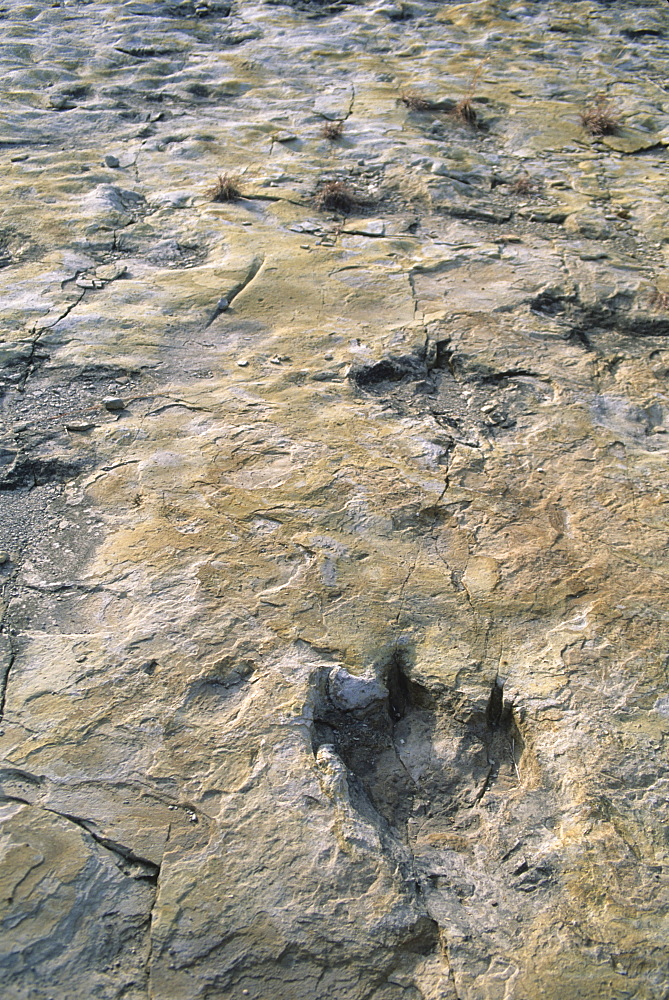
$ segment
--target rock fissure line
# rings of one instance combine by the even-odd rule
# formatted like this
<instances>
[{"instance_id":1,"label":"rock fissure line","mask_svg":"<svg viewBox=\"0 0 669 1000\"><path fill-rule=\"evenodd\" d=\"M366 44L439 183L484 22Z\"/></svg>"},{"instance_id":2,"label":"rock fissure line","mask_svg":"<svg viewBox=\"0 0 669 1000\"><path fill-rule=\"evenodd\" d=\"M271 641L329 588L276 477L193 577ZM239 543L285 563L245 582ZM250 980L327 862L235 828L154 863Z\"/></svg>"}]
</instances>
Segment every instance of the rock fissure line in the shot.
<instances>
[{"instance_id":1,"label":"rock fissure line","mask_svg":"<svg viewBox=\"0 0 669 1000\"><path fill-rule=\"evenodd\" d=\"M399 606L397 614L395 618L395 624L399 626L404 609L404 595L407 587L416 567L421 554L421 550L418 546L414 559L399 588L398 597Z\"/></svg>"},{"instance_id":2,"label":"rock fissure line","mask_svg":"<svg viewBox=\"0 0 669 1000\"><path fill-rule=\"evenodd\" d=\"M413 302L413 319L415 320L419 311L419 304L415 286L413 271L407 271L407 278Z\"/></svg>"},{"instance_id":3,"label":"rock fissure line","mask_svg":"<svg viewBox=\"0 0 669 1000\"><path fill-rule=\"evenodd\" d=\"M11 670L16 658L16 654L12 650L6 660L6 662L0 672L0 723L4 718L7 694Z\"/></svg>"},{"instance_id":4,"label":"rock fissure line","mask_svg":"<svg viewBox=\"0 0 669 1000\"><path fill-rule=\"evenodd\" d=\"M0 598L2 605L0 616L0 640L5 639L6 643L6 649L0 653L4 660L4 664L0 664L0 723L4 718L11 671L16 659L16 655L8 617L10 603L18 588L16 582L20 567L20 558L18 554L13 563L13 568L3 582Z\"/></svg>"},{"instance_id":5,"label":"rock fissure line","mask_svg":"<svg viewBox=\"0 0 669 1000\"><path fill-rule=\"evenodd\" d=\"M18 587L18 589L29 590L44 593L56 593L74 590L92 594L104 592L113 593L118 593L107 586L100 584L90 585L79 582L59 582L51 584L31 584L23 581Z\"/></svg>"},{"instance_id":6,"label":"rock fissure line","mask_svg":"<svg viewBox=\"0 0 669 1000\"><path fill-rule=\"evenodd\" d=\"M41 327L38 333L36 325L29 333L33 334L30 351L24 363L25 367L24 372L22 376L17 383L17 391L24 391L29 378L34 370L34 363L38 346L43 335L54 328L57 324L67 317L74 308L84 299L87 289L83 289L79 297L64 310L62 314L58 316L52 324Z\"/></svg>"},{"instance_id":7,"label":"rock fissure line","mask_svg":"<svg viewBox=\"0 0 669 1000\"><path fill-rule=\"evenodd\" d=\"M104 837L91 829L91 822L68 813L59 811L46 806L39 806L44 810L69 821L82 829L98 844L123 861L137 865L144 870L145 874L136 877L145 878L151 881L157 880L160 870L160 866L136 854L132 849L109 838Z\"/></svg>"},{"instance_id":8,"label":"rock fissure line","mask_svg":"<svg viewBox=\"0 0 669 1000\"><path fill-rule=\"evenodd\" d=\"M38 804L19 796L2 793L0 797L1 802L12 802L37 808L66 820L82 829L90 836L92 840L123 861L136 865L145 870L145 874L134 876L152 881L157 880L160 870L160 865L139 856L129 847L97 833L91 829L91 822L71 814L54 809L44 805Z\"/></svg>"},{"instance_id":9,"label":"rock fissure line","mask_svg":"<svg viewBox=\"0 0 669 1000\"><path fill-rule=\"evenodd\" d=\"M156 909L159 900L160 884L160 879L162 866L159 866L155 879L153 883L155 888L153 896L151 908L148 915L147 922L147 935L148 947L146 959L144 965L147 981L147 990L149 1000L154 996L152 985L152 971L154 944L153 924L155 919ZM165 840L165 850L170 841L171 833L171 822L167 828Z\"/></svg>"}]
</instances>

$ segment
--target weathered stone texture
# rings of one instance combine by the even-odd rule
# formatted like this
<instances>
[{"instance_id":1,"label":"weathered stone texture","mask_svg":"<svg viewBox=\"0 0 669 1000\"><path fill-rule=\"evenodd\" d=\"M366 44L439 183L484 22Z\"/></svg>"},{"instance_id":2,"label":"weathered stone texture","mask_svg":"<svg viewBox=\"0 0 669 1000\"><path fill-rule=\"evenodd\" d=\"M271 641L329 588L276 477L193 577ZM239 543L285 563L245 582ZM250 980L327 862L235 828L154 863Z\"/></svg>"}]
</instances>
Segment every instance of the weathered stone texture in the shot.
<instances>
[{"instance_id":1,"label":"weathered stone texture","mask_svg":"<svg viewBox=\"0 0 669 1000\"><path fill-rule=\"evenodd\" d=\"M665 1000L669 994L667 561L669 256L669 8L628 2L293 3L10 1L0 13L1 76L0 529L0 754L0 988L9 1000L540 1000ZM604 93L613 122L603 136L590 136L581 119ZM238 186L240 199L211 201L218 176Z\"/></svg>"}]
</instances>

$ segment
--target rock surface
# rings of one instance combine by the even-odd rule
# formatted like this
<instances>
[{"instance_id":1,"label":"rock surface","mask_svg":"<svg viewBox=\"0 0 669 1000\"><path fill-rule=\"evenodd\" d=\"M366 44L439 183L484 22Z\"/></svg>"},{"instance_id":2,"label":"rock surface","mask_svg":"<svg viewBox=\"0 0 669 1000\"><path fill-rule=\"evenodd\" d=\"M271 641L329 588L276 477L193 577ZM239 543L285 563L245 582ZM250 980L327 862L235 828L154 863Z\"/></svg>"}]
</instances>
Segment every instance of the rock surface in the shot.
<instances>
[{"instance_id":1,"label":"rock surface","mask_svg":"<svg viewBox=\"0 0 669 1000\"><path fill-rule=\"evenodd\" d=\"M639 2L293 3L41 0L8 3L1 12L2 117L0 542L1 880L0 984L9 1000L243 1000L491 1000L662 999L669 994L667 561L669 256L669 9ZM605 93L614 122L607 134L590 136L580 119ZM236 185L242 197L211 201L217 178Z\"/></svg>"}]
</instances>

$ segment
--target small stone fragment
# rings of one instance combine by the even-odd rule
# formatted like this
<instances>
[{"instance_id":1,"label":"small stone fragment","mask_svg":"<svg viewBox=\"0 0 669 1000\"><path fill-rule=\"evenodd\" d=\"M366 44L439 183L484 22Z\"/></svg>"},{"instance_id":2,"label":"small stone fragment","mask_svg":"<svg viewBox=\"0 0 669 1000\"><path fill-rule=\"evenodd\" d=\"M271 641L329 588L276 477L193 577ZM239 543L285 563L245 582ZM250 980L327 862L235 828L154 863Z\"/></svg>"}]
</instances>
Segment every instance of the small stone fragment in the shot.
<instances>
[{"instance_id":1,"label":"small stone fragment","mask_svg":"<svg viewBox=\"0 0 669 1000\"><path fill-rule=\"evenodd\" d=\"M297 136L293 133L287 130L282 130L275 133L272 137L275 142L284 143L288 143L296 140Z\"/></svg>"},{"instance_id":2,"label":"small stone fragment","mask_svg":"<svg viewBox=\"0 0 669 1000\"><path fill-rule=\"evenodd\" d=\"M118 158L113 155L109 154L104 157L104 164L109 168L114 169L120 167L120 162Z\"/></svg>"},{"instance_id":3,"label":"small stone fragment","mask_svg":"<svg viewBox=\"0 0 669 1000\"><path fill-rule=\"evenodd\" d=\"M381 237L385 235L385 221L378 219L374 219L366 221L360 221L350 224L342 231L348 234L375 237Z\"/></svg>"},{"instance_id":4,"label":"small stone fragment","mask_svg":"<svg viewBox=\"0 0 669 1000\"><path fill-rule=\"evenodd\" d=\"M329 694L334 705L340 710L349 711L369 708L374 702L382 702L389 697L387 688L376 679L357 676L350 674L344 667L333 670L329 679Z\"/></svg>"},{"instance_id":5,"label":"small stone fragment","mask_svg":"<svg viewBox=\"0 0 669 1000\"><path fill-rule=\"evenodd\" d=\"M97 278L83 275L78 277L75 283L77 287L84 289L104 288L104 282Z\"/></svg>"},{"instance_id":6,"label":"small stone fragment","mask_svg":"<svg viewBox=\"0 0 669 1000\"><path fill-rule=\"evenodd\" d=\"M115 412L123 410L125 407L125 401L120 397L114 397L110 396L103 399L103 404L106 409L111 412Z\"/></svg>"}]
</instances>

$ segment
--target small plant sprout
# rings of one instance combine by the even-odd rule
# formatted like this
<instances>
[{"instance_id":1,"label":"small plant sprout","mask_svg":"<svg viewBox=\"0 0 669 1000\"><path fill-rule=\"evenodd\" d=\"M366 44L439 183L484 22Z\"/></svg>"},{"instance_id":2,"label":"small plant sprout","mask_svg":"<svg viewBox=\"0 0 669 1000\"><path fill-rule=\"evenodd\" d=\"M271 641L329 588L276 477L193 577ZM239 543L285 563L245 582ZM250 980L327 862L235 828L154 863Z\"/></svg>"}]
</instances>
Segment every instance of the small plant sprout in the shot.
<instances>
[{"instance_id":1,"label":"small plant sprout","mask_svg":"<svg viewBox=\"0 0 669 1000\"><path fill-rule=\"evenodd\" d=\"M342 214L349 214L360 200L353 190L342 181L328 181L323 184L315 195L315 202L318 209L338 212Z\"/></svg>"},{"instance_id":2,"label":"small plant sprout","mask_svg":"<svg viewBox=\"0 0 669 1000\"><path fill-rule=\"evenodd\" d=\"M343 131L343 121L332 121L325 124L322 129L321 134L324 138L334 142L341 138Z\"/></svg>"},{"instance_id":3,"label":"small plant sprout","mask_svg":"<svg viewBox=\"0 0 669 1000\"><path fill-rule=\"evenodd\" d=\"M582 125L591 136L597 138L602 136L616 134L620 125L620 121L611 104L605 94L599 94L587 105L581 116Z\"/></svg>"},{"instance_id":4,"label":"small plant sprout","mask_svg":"<svg viewBox=\"0 0 669 1000\"><path fill-rule=\"evenodd\" d=\"M212 202L229 202L237 200L243 196L239 186L239 178L226 173L222 175L219 175L215 184L209 191Z\"/></svg>"}]
</instances>

